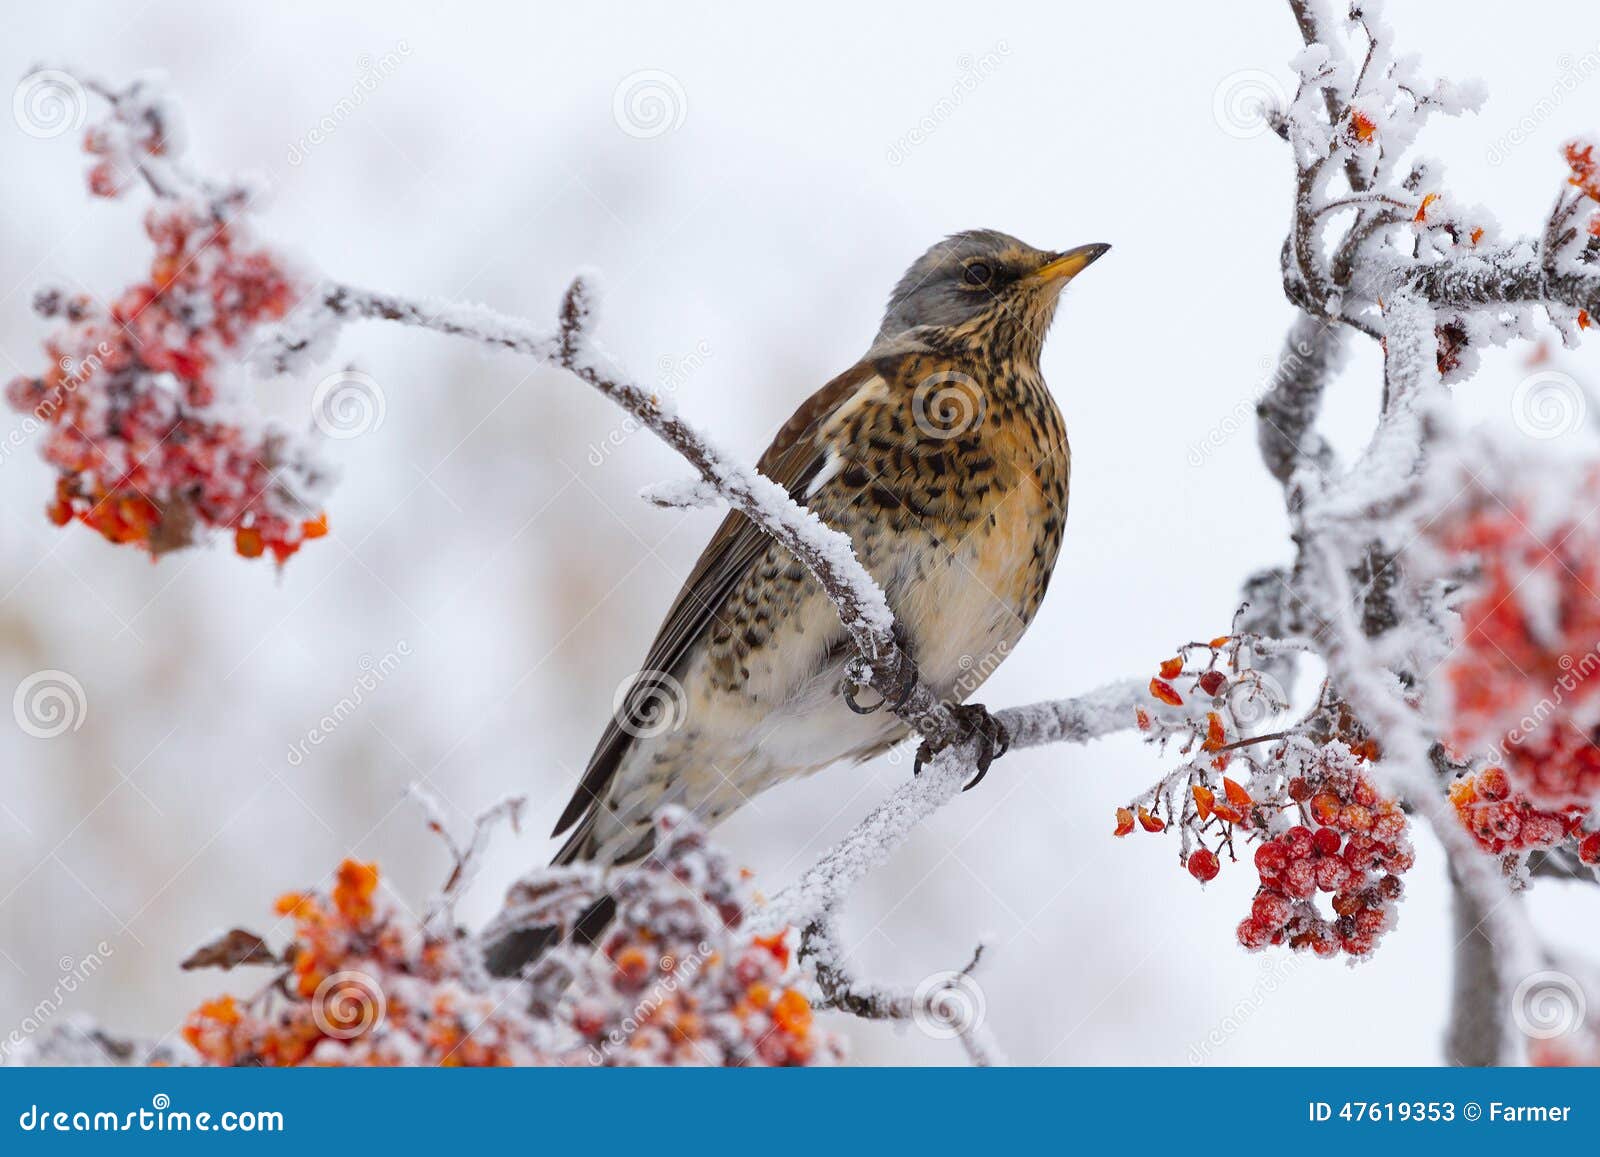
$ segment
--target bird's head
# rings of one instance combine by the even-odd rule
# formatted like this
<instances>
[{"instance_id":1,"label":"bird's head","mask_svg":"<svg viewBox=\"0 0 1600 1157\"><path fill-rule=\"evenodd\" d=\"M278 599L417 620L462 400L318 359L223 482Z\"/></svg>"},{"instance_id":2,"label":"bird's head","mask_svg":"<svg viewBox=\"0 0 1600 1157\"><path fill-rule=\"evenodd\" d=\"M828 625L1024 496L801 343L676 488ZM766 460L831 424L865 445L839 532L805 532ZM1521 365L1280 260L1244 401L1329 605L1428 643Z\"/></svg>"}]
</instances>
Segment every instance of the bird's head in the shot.
<instances>
[{"instance_id":1,"label":"bird's head","mask_svg":"<svg viewBox=\"0 0 1600 1157\"><path fill-rule=\"evenodd\" d=\"M893 291L875 345L879 348L920 339L967 340L1010 347L1016 354L1037 360L1043 337L1054 316L1061 291L1070 280L1111 248L1099 242L1062 251L1039 250L994 229L960 232L936 244L913 263Z\"/></svg>"}]
</instances>

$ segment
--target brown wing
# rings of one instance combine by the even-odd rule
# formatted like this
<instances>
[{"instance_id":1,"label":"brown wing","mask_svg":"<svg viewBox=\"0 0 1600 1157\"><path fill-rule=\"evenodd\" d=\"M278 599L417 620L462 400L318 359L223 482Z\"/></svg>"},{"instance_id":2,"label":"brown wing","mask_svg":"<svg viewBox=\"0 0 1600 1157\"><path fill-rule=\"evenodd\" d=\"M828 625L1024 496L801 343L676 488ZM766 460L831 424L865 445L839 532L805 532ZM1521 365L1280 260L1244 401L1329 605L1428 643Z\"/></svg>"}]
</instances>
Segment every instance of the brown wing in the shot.
<instances>
[{"instance_id":1,"label":"brown wing","mask_svg":"<svg viewBox=\"0 0 1600 1157\"><path fill-rule=\"evenodd\" d=\"M694 643L702 637L750 566L765 552L771 536L736 510L727 517L712 538L674 602L640 669L680 676ZM763 474L785 487L798 502L824 463L827 449L818 436L823 420L877 373L869 362L861 362L828 383L810 397L783 426L757 464ZM581 782L551 834L559 835L598 809L634 739L612 718L589 760ZM571 859L578 849L564 849L560 855Z\"/></svg>"}]
</instances>

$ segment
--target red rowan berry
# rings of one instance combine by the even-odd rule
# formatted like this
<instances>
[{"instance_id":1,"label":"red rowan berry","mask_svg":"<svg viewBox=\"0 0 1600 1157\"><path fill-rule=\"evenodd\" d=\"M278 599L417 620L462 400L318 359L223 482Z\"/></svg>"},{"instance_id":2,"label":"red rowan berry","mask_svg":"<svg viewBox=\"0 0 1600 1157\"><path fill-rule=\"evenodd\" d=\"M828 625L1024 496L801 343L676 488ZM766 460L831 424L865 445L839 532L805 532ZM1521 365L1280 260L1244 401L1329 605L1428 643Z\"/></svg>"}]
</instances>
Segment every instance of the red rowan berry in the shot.
<instances>
[{"instance_id":1,"label":"red rowan berry","mask_svg":"<svg viewBox=\"0 0 1600 1157\"><path fill-rule=\"evenodd\" d=\"M1220 870L1220 863L1216 854L1206 848L1201 848L1190 855L1187 866L1190 873L1194 878L1202 882L1206 882L1215 878Z\"/></svg>"}]
</instances>

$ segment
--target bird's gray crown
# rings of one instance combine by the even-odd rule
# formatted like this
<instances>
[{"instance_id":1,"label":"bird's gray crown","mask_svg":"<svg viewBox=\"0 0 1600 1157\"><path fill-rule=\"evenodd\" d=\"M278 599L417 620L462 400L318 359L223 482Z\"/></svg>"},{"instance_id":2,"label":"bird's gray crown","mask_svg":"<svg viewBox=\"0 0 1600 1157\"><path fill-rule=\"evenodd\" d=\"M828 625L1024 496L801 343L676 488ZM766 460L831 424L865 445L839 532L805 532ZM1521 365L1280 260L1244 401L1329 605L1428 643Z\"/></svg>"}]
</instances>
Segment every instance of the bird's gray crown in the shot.
<instances>
[{"instance_id":1,"label":"bird's gray crown","mask_svg":"<svg viewBox=\"0 0 1600 1157\"><path fill-rule=\"evenodd\" d=\"M1049 255L1001 231L982 229L957 233L935 244L912 264L893 290L875 343L880 345L921 326L943 327L960 325L992 307L1009 286L1039 266Z\"/></svg>"}]
</instances>

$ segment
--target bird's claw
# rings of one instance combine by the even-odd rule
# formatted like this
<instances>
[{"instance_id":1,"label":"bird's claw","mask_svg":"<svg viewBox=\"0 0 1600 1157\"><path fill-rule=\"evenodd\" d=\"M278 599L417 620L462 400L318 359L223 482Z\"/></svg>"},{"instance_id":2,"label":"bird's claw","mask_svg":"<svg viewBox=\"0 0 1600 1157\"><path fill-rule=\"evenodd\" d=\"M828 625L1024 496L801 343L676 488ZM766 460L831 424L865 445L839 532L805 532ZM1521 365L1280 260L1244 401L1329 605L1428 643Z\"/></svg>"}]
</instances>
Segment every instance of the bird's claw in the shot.
<instances>
[{"instance_id":1,"label":"bird's claw","mask_svg":"<svg viewBox=\"0 0 1600 1157\"><path fill-rule=\"evenodd\" d=\"M847 706L856 714L866 715L873 714L887 705L894 714L900 712L909 701L920 678L916 663L903 645L899 650L900 660L886 693L876 703L864 706L857 701L856 694L863 686L870 685L866 680L845 683L842 694Z\"/></svg>"},{"instance_id":2,"label":"bird's claw","mask_svg":"<svg viewBox=\"0 0 1600 1157\"><path fill-rule=\"evenodd\" d=\"M982 704L966 704L949 707L959 727L953 738L936 746L931 740L923 740L914 759L913 774L918 775L925 764L946 747L965 742L974 737L978 738L977 773L971 781L964 785L963 791L971 790L984 779L993 761L1003 756L1009 750L1010 736L1004 725Z\"/></svg>"}]
</instances>

